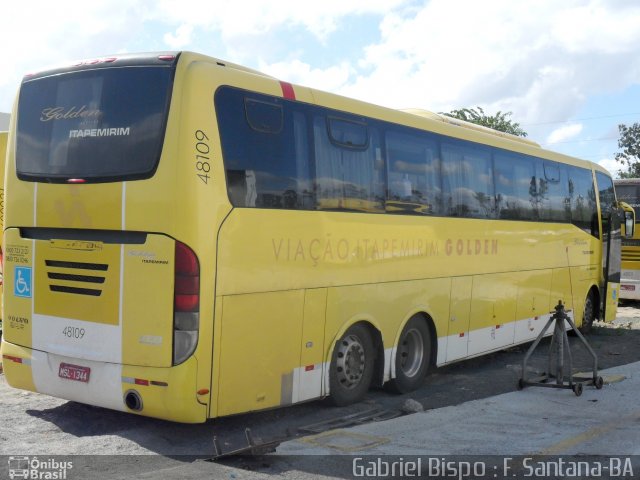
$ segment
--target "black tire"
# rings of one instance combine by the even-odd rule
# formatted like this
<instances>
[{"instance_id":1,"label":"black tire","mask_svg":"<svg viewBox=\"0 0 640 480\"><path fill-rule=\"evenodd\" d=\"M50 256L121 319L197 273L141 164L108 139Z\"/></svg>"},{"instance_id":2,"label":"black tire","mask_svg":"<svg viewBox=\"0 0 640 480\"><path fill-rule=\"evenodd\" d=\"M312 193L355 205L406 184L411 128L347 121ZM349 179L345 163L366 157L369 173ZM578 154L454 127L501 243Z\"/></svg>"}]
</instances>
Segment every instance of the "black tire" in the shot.
<instances>
[{"instance_id":1,"label":"black tire","mask_svg":"<svg viewBox=\"0 0 640 480\"><path fill-rule=\"evenodd\" d=\"M414 316L407 322L400 336L396 352L395 363L395 369L396 377L388 382L385 386L387 389L396 393L406 393L417 389L422 383L426 375L430 365L431 353L431 338L428 326L422 317L418 316Z\"/></svg>"},{"instance_id":2,"label":"black tire","mask_svg":"<svg viewBox=\"0 0 640 480\"><path fill-rule=\"evenodd\" d=\"M572 388L572 389L574 393L577 397L581 396L583 392L583 384L581 383L575 383Z\"/></svg>"},{"instance_id":3,"label":"black tire","mask_svg":"<svg viewBox=\"0 0 640 480\"><path fill-rule=\"evenodd\" d=\"M598 375L594 381L594 385L596 388L597 389L602 389L604 384L604 382L603 377L599 376Z\"/></svg>"},{"instance_id":4,"label":"black tire","mask_svg":"<svg viewBox=\"0 0 640 480\"><path fill-rule=\"evenodd\" d=\"M592 329L593 323L595 320L595 303L593 294L590 292L587 296L585 300L584 310L583 314L582 325L578 328L582 334L589 334Z\"/></svg>"},{"instance_id":5,"label":"black tire","mask_svg":"<svg viewBox=\"0 0 640 480\"><path fill-rule=\"evenodd\" d=\"M346 406L362 400L371 386L373 376L375 351L369 330L363 325L358 324L349 328L336 344L332 356L329 379L330 385L330 395L329 399L335 406Z\"/></svg>"}]
</instances>

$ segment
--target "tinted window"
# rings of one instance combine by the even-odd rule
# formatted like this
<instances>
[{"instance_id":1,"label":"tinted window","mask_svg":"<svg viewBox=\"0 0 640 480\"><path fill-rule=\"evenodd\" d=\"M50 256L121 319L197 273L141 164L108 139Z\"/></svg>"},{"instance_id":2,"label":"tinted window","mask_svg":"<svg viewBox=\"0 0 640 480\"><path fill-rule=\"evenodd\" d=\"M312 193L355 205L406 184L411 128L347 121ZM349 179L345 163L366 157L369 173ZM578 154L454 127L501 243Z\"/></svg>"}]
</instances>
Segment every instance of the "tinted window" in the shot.
<instances>
[{"instance_id":1,"label":"tinted window","mask_svg":"<svg viewBox=\"0 0 640 480\"><path fill-rule=\"evenodd\" d=\"M341 209L372 212L379 212L384 210L384 165L377 130L371 128L365 129L362 124L345 120L329 119L325 116L316 114L313 121L314 147L316 174L316 184L318 209ZM368 139L363 137L364 132L368 132ZM332 132L330 138L327 132ZM342 128L337 128L339 124Z\"/></svg>"},{"instance_id":2,"label":"tinted window","mask_svg":"<svg viewBox=\"0 0 640 480\"><path fill-rule=\"evenodd\" d=\"M495 213L493 181L490 148L463 142L442 142L443 209L444 215L463 217L486 218L494 217Z\"/></svg>"},{"instance_id":3,"label":"tinted window","mask_svg":"<svg viewBox=\"0 0 640 480\"><path fill-rule=\"evenodd\" d=\"M494 157L495 185L496 193L496 209L498 218L516 220L533 220L537 218L538 212L536 170L537 159L513 153L497 151Z\"/></svg>"},{"instance_id":4,"label":"tinted window","mask_svg":"<svg viewBox=\"0 0 640 480\"><path fill-rule=\"evenodd\" d=\"M571 209L571 215L572 223L582 229L586 232L598 237L598 226L597 207L595 193L595 188L591 171L583 168L568 166L569 178L569 190Z\"/></svg>"},{"instance_id":5,"label":"tinted window","mask_svg":"<svg viewBox=\"0 0 640 480\"><path fill-rule=\"evenodd\" d=\"M82 71L45 77L23 83L20 93L18 115L17 168L19 179L64 182L71 178L80 178L94 182L126 179L147 178L153 174L160 157L173 79L173 67L127 67Z\"/></svg>"},{"instance_id":6,"label":"tinted window","mask_svg":"<svg viewBox=\"0 0 640 480\"><path fill-rule=\"evenodd\" d=\"M281 132L283 127L283 110L282 105L272 102L261 101L250 98L245 98L245 108L248 124L255 130L259 132L266 133L277 134Z\"/></svg>"},{"instance_id":7,"label":"tinted window","mask_svg":"<svg viewBox=\"0 0 640 480\"><path fill-rule=\"evenodd\" d=\"M328 126L330 138L337 145L348 148L363 149L367 149L368 139L367 125L357 121L351 121L333 117L328 117Z\"/></svg>"},{"instance_id":8,"label":"tinted window","mask_svg":"<svg viewBox=\"0 0 640 480\"><path fill-rule=\"evenodd\" d=\"M497 218L507 220L572 223L597 237L598 227L595 191L590 170L435 134L313 105L229 87L221 87L214 96L230 201L234 206L291 209L315 209L397 214L436 215L472 218Z\"/></svg>"},{"instance_id":9,"label":"tinted window","mask_svg":"<svg viewBox=\"0 0 640 480\"><path fill-rule=\"evenodd\" d=\"M428 135L409 134L392 131L386 135L386 148L388 171L387 177L388 189L386 208L387 212L396 213L440 214L441 193L440 182L440 173L437 142Z\"/></svg>"},{"instance_id":10,"label":"tinted window","mask_svg":"<svg viewBox=\"0 0 640 480\"><path fill-rule=\"evenodd\" d=\"M309 141L305 115L283 106L285 101L279 98L245 92L224 86L216 92L215 103L219 118L219 128L226 171L229 197L233 205L243 207L282 208L296 209L314 207L315 201L311 179L308 146Z\"/></svg>"},{"instance_id":11,"label":"tinted window","mask_svg":"<svg viewBox=\"0 0 640 480\"><path fill-rule=\"evenodd\" d=\"M565 165L543 160L538 166L538 185L537 196L539 204L538 212L540 220L554 222L571 222L571 210L569 190L569 182L566 167Z\"/></svg>"},{"instance_id":12,"label":"tinted window","mask_svg":"<svg viewBox=\"0 0 640 480\"><path fill-rule=\"evenodd\" d=\"M615 207L615 202L616 202L614 186L611 177L600 172L596 172L596 178L598 186L598 192L601 209L601 213L603 217L608 217Z\"/></svg>"},{"instance_id":13,"label":"tinted window","mask_svg":"<svg viewBox=\"0 0 640 480\"><path fill-rule=\"evenodd\" d=\"M634 209L636 217L636 222L639 223L640 221L640 184L632 184L618 183L616 182L615 186L616 196L618 200L623 201L627 203Z\"/></svg>"}]
</instances>

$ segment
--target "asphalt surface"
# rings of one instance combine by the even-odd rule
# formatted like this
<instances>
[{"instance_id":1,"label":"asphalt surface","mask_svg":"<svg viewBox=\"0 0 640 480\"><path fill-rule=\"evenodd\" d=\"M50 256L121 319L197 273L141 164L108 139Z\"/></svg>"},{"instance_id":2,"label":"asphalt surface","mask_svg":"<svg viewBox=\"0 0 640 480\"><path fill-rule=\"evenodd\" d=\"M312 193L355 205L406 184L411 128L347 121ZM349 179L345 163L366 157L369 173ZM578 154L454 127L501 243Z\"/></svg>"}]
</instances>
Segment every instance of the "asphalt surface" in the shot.
<instances>
[{"instance_id":1,"label":"asphalt surface","mask_svg":"<svg viewBox=\"0 0 640 480\"><path fill-rule=\"evenodd\" d=\"M598 325L587 339L598 355L600 369L619 368L604 371L605 378L611 382L600 391L586 386L583 396L577 398L570 390L555 390L532 387L517 391L523 357L528 346L522 346L439 369L427 378L423 387L407 395L393 395L381 390L372 390L363 403L343 408L331 407L321 401L270 411L213 420L202 425L182 425L105 410L10 388L0 375L0 455L37 455L43 458L65 455L91 455L86 457L72 457L77 467L67 478L201 478L351 478L351 461L358 455L460 454L465 455L546 453L555 455L577 453L607 453L603 446L618 445L616 453L632 455L640 442L638 410L634 410L640 391L640 309L634 303L621 308L613 325ZM214 455L213 436L217 437L220 448L226 452L246 446L245 428L249 428L258 441L282 440L275 455L221 459L216 463L205 461ZM548 340L544 340L530 360L531 374L546 371L548 364ZM571 339L575 370L591 370L591 359L576 337ZM381 418L396 417L387 421L363 421L363 425L351 427L344 417L363 415L373 410ZM624 375L626 380L615 381L614 375ZM406 411L421 409L425 412L410 414ZM0 479L5 463L0 458Z\"/></svg>"}]
</instances>

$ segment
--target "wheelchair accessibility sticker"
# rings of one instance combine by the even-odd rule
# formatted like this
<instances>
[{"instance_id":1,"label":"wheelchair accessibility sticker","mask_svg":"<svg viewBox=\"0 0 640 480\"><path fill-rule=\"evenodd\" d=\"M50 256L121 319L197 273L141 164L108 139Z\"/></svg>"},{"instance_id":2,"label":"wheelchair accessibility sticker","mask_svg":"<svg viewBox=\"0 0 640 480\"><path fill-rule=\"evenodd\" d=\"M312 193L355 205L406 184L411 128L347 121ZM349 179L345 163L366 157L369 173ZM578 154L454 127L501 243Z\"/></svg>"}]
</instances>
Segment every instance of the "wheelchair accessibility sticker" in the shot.
<instances>
[{"instance_id":1,"label":"wheelchair accessibility sticker","mask_svg":"<svg viewBox=\"0 0 640 480\"><path fill-rule=\"evenodd\" d=\"M32 271L31 267L15 267L14 294L15 296L19 297L32 298Z\"/></svg>"}]
</instances>

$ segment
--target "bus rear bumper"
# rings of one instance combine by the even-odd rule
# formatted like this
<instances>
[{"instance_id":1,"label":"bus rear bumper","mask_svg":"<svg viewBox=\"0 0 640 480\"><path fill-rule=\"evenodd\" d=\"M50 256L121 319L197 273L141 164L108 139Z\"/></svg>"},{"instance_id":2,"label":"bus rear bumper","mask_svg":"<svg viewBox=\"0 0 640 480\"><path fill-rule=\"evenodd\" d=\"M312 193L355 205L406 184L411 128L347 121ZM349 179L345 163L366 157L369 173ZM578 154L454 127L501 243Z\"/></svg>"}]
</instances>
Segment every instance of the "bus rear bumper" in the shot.
<instances>
[{"instance_id":1,"label":"bus rear bumper","mask_svg":"<svg viewBox=\"0 0 640 480\"><path fill-rule=\"evenodd\" d=\"M3 367L8 384L13 387L45 394L64 399L115 410L184 423L201 423L207 420L207 406L198 401L196 389L197 360L193 357L178 366L167 368L133 366L85 360L48 353L23 347L7 342L3 338L2 345ZM135 410L128 408L124 401L128 394L130 399L133 393L140 401L140 408Z\"/></svg>"},{"instance_id":2,"label":"bus rear bumper","mask_svg":"<svg viewBox=\"0 0 640 480\"><path fill-rule=\"evenodd\" d=\"M627 300L640 300L640 280L628 279L622 278L620 285L620 299Z\"/></svg>"}]
</instances>

